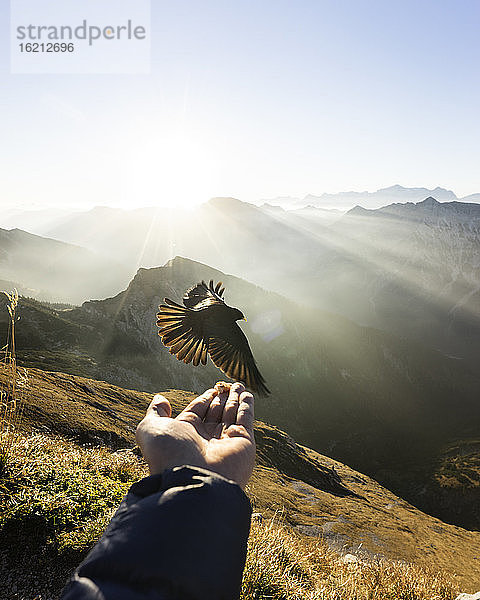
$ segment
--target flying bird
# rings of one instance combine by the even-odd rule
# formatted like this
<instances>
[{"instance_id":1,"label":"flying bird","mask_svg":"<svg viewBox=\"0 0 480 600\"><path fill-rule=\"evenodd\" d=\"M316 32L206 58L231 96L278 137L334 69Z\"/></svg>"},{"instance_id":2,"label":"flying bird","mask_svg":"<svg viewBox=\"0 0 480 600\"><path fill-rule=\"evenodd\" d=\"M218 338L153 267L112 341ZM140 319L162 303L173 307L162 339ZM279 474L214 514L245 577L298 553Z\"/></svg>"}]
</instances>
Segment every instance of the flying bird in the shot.
<instances>
[{"instance_id":1,"label":"flying bird","mask_svg":"<svg viewBox=\"0 0 480 600\"><path fill-rule=\"evenodd\" d=\"M212 279L207 286L204 280L188 290L183 297L183 306L167 298L164 299L165 304L160 305L157 317L157 324L162 341L172 354L185 363L193 362L195 366L206 363L209 354L213 363L230 378L244 383L249 389L263 395L270 393L261 374L258 369L246 337L235 321L246 320L241 310L226 305L223 296L225 289L219 281L215 287Z\"/></svg>"}]
</instances>

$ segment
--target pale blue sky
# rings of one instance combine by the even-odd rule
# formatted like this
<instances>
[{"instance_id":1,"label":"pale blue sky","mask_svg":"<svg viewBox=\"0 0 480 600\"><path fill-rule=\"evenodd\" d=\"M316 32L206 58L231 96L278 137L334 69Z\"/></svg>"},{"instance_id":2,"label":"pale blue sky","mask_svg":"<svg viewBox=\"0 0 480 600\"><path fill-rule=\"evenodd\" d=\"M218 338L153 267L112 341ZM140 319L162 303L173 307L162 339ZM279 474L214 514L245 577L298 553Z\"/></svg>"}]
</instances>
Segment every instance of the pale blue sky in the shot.
<instances>
[{"instance_id":1,"label":"pale blue sky","mask_svg":"<svg viewBox=\"0 0 480 600\"><path fill-rule=\"evenodd\" d=\"M299 196L347 190L373 190L398 183L405 186L447 187L461 196L480 191L480 35L480 4L479 0L433 1L296 0L152 1L152 67L150 75L10 75L9 70L9 2L0 0L1 38L0 91L0 205L29 204L139 206L170 201L201 202L215 195L230 195L250 202L283 194Z\"/></svg>"}]
</instances>

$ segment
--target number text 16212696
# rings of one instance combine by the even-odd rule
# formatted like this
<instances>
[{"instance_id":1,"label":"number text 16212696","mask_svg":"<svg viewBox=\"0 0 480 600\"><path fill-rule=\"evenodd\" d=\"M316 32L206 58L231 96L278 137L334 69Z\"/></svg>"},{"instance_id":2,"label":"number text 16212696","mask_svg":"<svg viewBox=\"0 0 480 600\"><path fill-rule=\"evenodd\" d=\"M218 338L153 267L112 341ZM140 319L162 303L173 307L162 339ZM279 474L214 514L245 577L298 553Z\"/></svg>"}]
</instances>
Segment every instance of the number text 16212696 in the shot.
<instances>
[{"instance_id":1,"label":"number text 16212696","mask_svg":"<svg viewBox=\"0 0 480 600\"><path fill-rule=\"evenodd\" d=\"M74 52L74 43L39 43L34 42L30 43L19 43L20 52L41 52L43 53Z\"/></svg>"}]
</instances>

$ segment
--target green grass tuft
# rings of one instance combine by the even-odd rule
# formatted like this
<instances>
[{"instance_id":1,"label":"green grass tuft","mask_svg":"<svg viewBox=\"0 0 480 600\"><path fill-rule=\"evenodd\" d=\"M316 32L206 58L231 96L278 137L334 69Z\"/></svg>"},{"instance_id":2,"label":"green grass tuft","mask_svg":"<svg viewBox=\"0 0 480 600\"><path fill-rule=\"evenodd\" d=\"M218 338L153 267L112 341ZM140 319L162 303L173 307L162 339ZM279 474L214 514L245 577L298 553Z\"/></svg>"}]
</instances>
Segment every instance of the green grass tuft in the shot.
<instances>
[{"instance_id":1,"label":"green grass tuft","mask_svg":"<svg viewBox=\"0 0 480 600\"><path fill-rule=\"evenodd\" d=\"M59 553L70 550L83 551L92 546L104 529L114 511L132 483L145 474L145 467L131 451L120 451L113 453L103 448L83 448L63 439L36 434L32 436L18 435L15 443L11 448L9 460L0 479L1 498L0 503L0 531L8 538L26 537L37 545L53 546Z\"/></svg>"}]
</instances>

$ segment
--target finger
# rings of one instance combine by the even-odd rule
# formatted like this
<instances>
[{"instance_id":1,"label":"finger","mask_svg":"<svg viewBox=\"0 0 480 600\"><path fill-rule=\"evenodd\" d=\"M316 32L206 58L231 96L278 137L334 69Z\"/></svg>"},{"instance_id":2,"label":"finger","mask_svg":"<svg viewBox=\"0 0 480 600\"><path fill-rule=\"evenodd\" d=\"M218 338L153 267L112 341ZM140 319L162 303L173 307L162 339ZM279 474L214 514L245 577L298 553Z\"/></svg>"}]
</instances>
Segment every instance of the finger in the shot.
<instances>
[{"instance_id":1,"label":"finger","mask_svg":"<svg viewBox=\"0 0 480 600\"><path fill-rule=\"evenodd\" d=\"M203 420L207 412L212 401L217 395L217 390L213 389L210 389L205 391L202 395L198 397L191 402L187 406L178 416L177 418L180 419L187 413L193 415L201 420Z\"/></svg>"},{"instance_id":2,"label":"finger","mask_svg":"<svg viewBox=\"0 0 480 600\"><path fill-rule=\"evenodd\" d=\"M243 392L240 396L240 400L238 409L237 414L237 419L236 423L245 427L245 428L249 433L253 433L254 417L254 396L249 392Z\"/></svg>"},{"instance_id":3,"label":"finger","mask_svg":"<svg viewBox=\"0 0 480 600\"><path fill-rule=\"evenodd\" d=\"M135 433L136 440L143 453L144 451L144 443L148 436L149 432L157 428L160 422L159 417L163 419L171 416L172 409L169 400L160 394L156 394L153 398L148 408L145 416L137 426Z\"/></svg>"},{"instance_id":4,"label":"finger","mask_svg":"<svg viewBox=\"0 0 480 600\"><path fill-rule=\"evenodd\" d=\"M170 403L167 398L157 393L154 397L147 410L147 414L152 413L152 412L157 413L161 417L171 417L172 409Z\"/></svg>"},{"instance_id":5,"label":"finger","mask_svg":"<svg viewBox=\"0 0 480 600\"><path fill-rule=\"evenodd\" d=\"M204 419L205 423L220 423L222 420L223 409L229 393L220 393L211 403Z\"/></svg>"},{"instance_id":6,"label":"finger","mask_svg":"<svg viewBox=\"0 0 480 600\"><path fill-rule=\"evenodd\" d=\"M236 382L231 386L227 401L226 402L224 407L222 420L227 427L235 423L237 419L237 413L239 406L239 402L240 394L245 391L243 384Z\"/></svg>"},{"instance_id":7,"label":"finger","mask_svg":"<svg viewBox=\"0 0 480 600\"><path fill-rule=\"evenodd\" d=\"M251 442L251 437L244 426L239 425L235 424L231 425L223 432L226 437L232 438L236 438L241 437Z\"/></svg>"}]
</instances>

